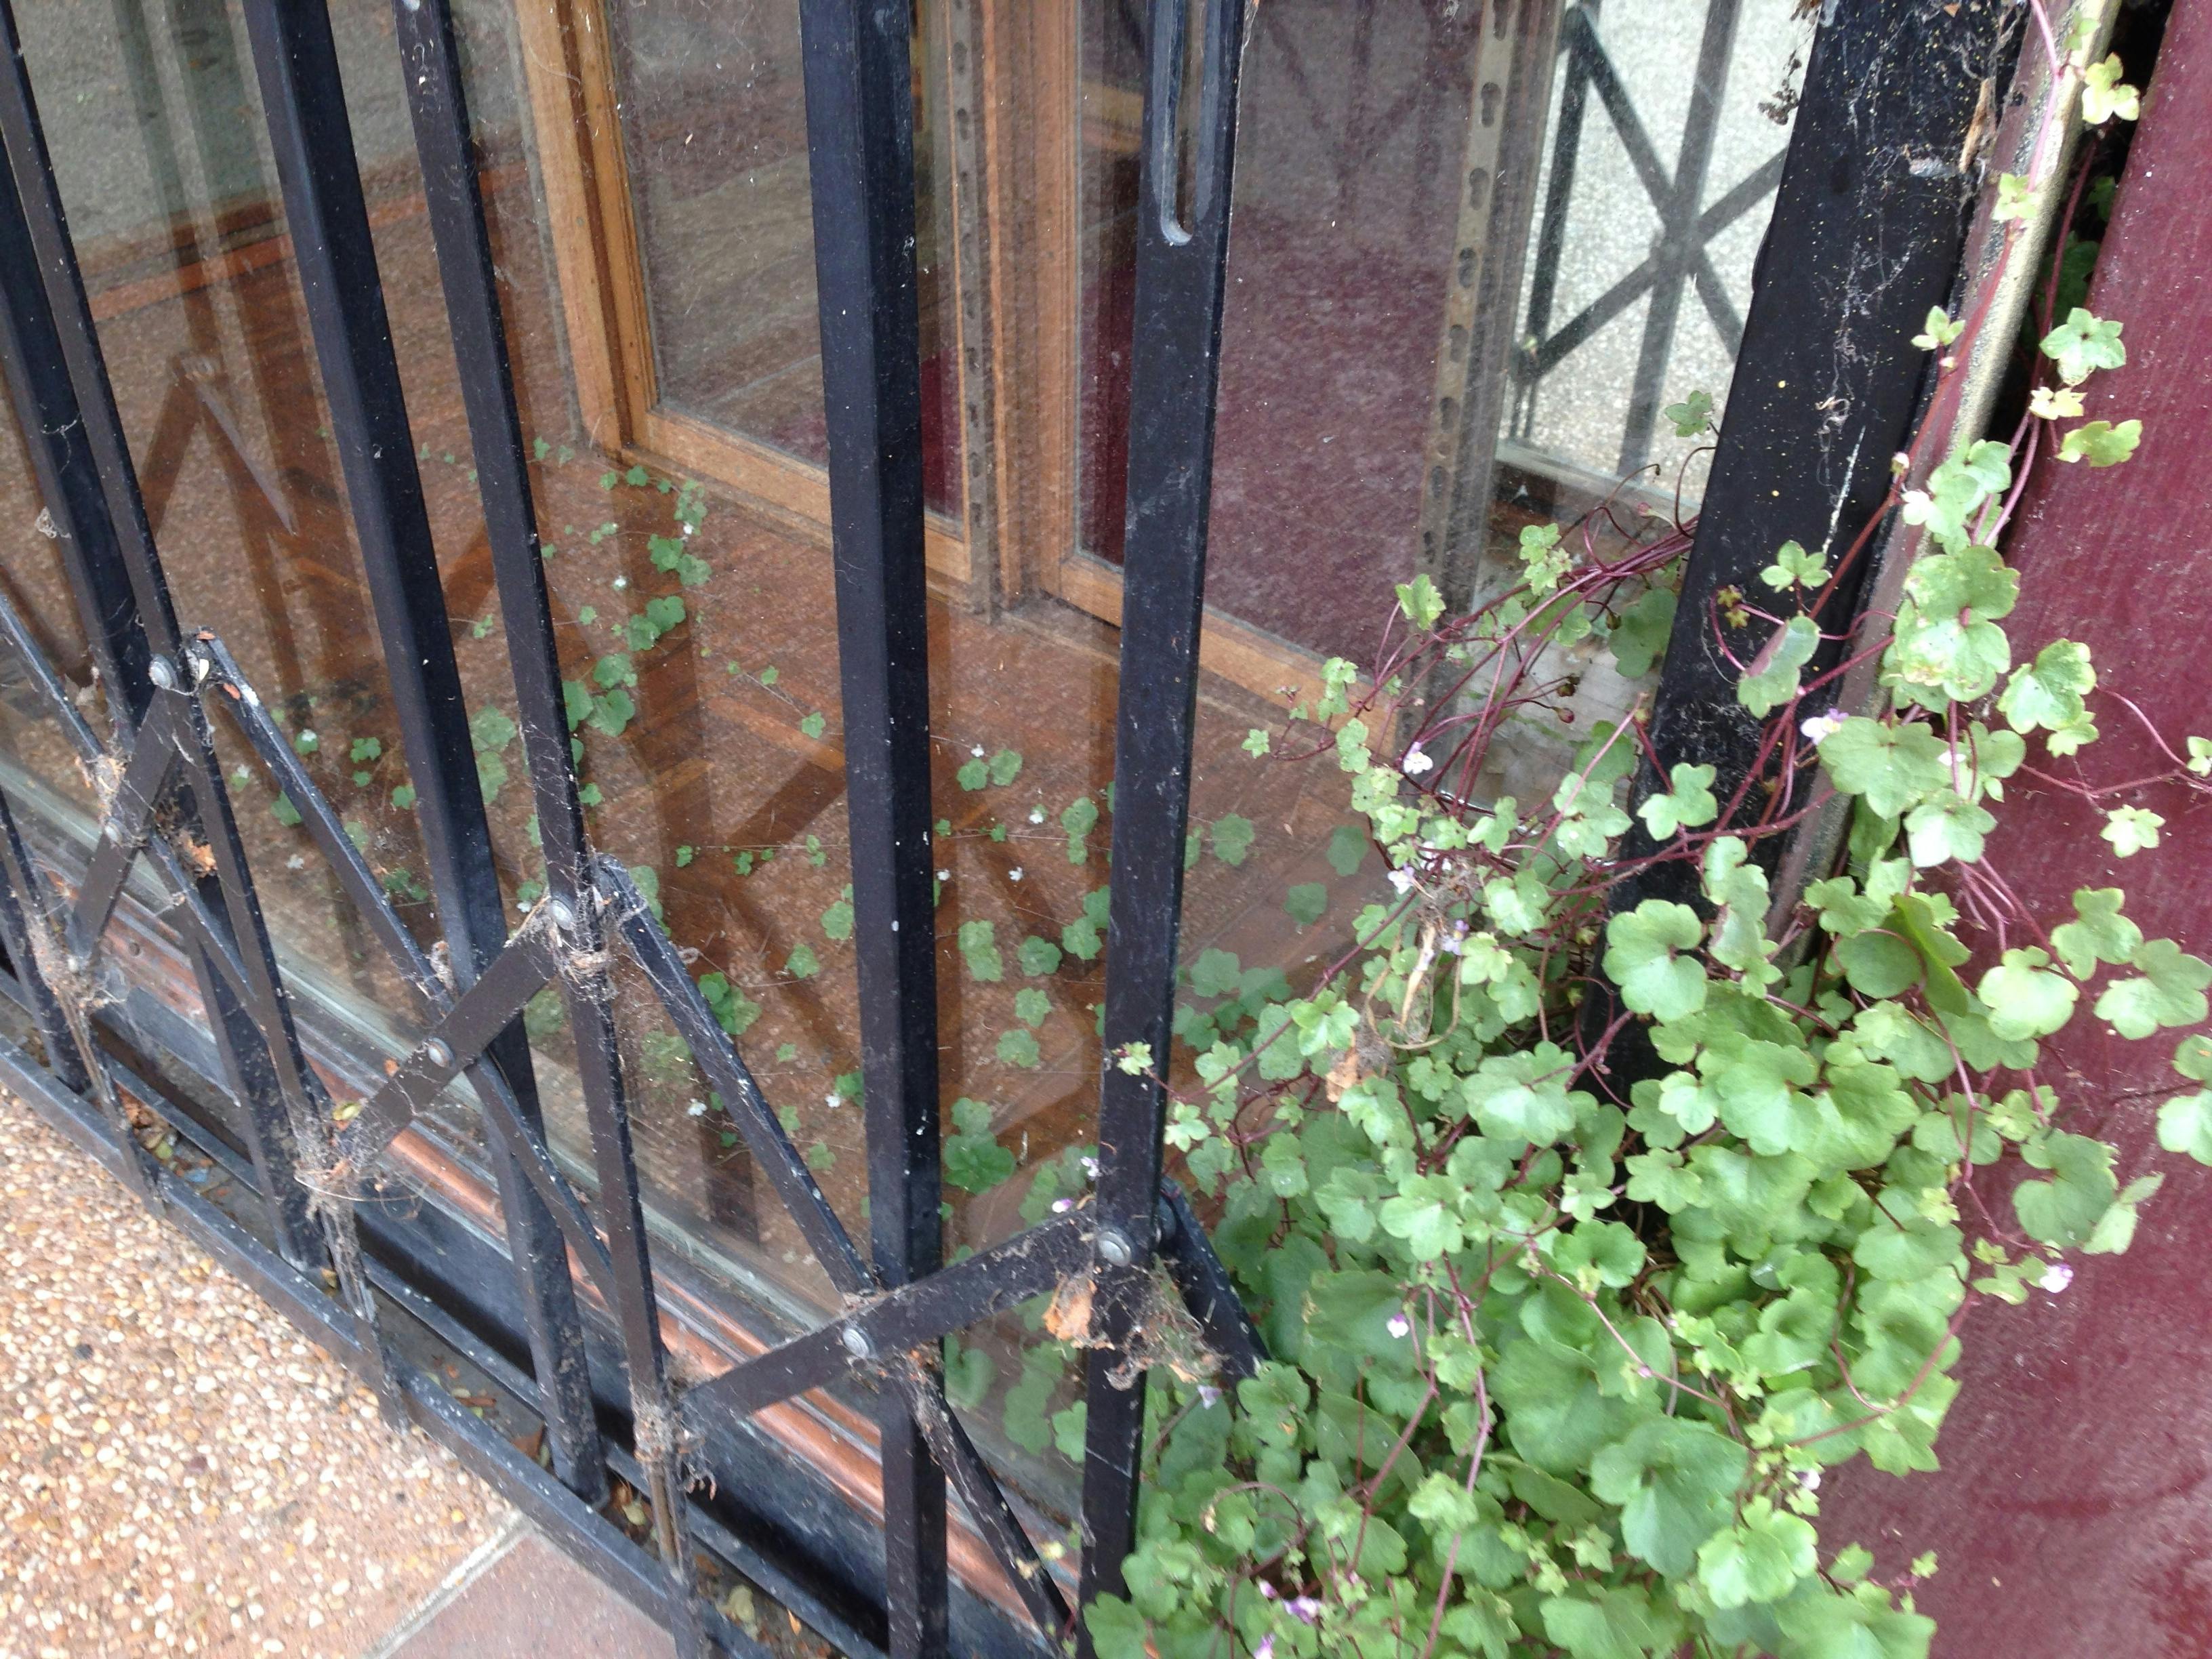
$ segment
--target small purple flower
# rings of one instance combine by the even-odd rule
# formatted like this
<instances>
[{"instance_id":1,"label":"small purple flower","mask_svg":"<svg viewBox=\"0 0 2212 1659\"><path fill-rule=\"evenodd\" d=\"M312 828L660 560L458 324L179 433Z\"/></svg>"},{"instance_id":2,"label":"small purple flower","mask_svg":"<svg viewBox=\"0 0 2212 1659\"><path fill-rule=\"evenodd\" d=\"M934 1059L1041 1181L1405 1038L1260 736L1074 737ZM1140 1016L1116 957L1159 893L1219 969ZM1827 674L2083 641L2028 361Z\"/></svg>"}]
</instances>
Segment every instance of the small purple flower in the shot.
<instances>
[{"instance_id":1,"label":"small purple flower","mask_svg":"<svg viewBox=\"0 0 2212 1659\"><path fill-rule=\"evenodd\" d=\"M1407 1316L1401 1313L1393 1315L1387 1322L1387 1328L1394 1337L1403 1338L1410 1334L1411 1328L1410 1322Z\"/></svg>"},{"instance_id":2,"label":"small purple flower","mask_svg":"<svg viewBox=\"0 0 2212 1659\"><path fill-rule=\"evenodd\" d=\"M1259 1591L1263 1599L1273 1600L1278 1593L1273 1584L1262 1579L1259 1583Z\"/></svg>"},{"instance_id":3,"label":"small purple flower","mask_svg":"<svg viewBox=\"0 0 2212 1659\"><path fill-rule=\"evenodd\" d=\"M1264 1636L1254 1650L1254 1659L1273 1659L1274 1649L1274 1636L1270 1633Z\"/></svg>"},{"instance_id":4,"label":"small purple flower","mask_svg":"<svg viewBox=\"0 0 2212 1659\"><path fill-rule=\"evenodd\" d=\"M1051 1207L1054 1213L1066 1213L1073 1207L1073 1200L1064 1197L1054 1200Z\"/></svg>"},{"instance_id":5,"label":"small purple flower","mask_svg":"<svg viewBox=\"0 0 2212 1659\"><path fill-rule=\"evenodd\" d=\"M1321 1603L1312 1596L1300 1595L1286 1604L1286 1610L1295 1618L1304 1623L1310 1625L1316 1622L1321 1611Z\"/></svg>"},{"instance_id":6,"label":"small purple flower","mask_svg":"<svg viewBox=\"0 0 2212 1659\"><path fill-rule=\"evenodd\" d=\"M1222 1391L1219 1388L1208 1384L1201 1384L1197 1388L1202 1407L1210 1407L1218 1403L1222 1397Z\"/></svg>"}]
</instances>

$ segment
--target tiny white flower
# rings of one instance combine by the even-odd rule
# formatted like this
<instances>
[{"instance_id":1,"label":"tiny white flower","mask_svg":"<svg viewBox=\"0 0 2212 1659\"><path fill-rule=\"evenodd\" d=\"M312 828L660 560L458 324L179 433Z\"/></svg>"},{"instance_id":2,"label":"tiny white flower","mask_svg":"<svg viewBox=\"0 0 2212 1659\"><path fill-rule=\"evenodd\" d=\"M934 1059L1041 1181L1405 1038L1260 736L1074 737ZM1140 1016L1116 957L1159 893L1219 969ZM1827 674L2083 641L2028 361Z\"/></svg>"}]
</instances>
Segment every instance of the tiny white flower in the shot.
<instances>
[{"instance_id":1,"label":"tiny white flower","mask_svg":"<svg viewBox=\"0 0 2212 1659\"><path fill-rule=\"evenodd\" d=\"M833 1091L825 1095L825 1104L831 1109L838 1108L842 1103L842 1097L838 1093Z\"/></svg>"},{"instance_id":2,"label":"tiny white flower","mask_svg":"<svg viewBox=\"0 0 2212 1659\"><path fill-rule=\"evenodd\" d=\"M1054 1200L1051 1206L1054 1213L1066 1213L1073 1207L1073 1202L1072 1199L1063 1197Z\"/></svg>"},{"instance_id":3,"label":"tiny white flower","mask_svg":"<svg viewBox=\"0 0 2212 1659\"><path fill-rule=\"evenodd\" d=\"M618 591L626 589L629 585L627 576L616 576L611 582L612 587Z\"/></svg>"},{"instance_id":4,"label":"tiny white flower","mask_svg":"<svg viewBox=\"0 0 2212 1659\"><path fill-rule=\"evenodd\" d=\"M949 869L939 869L936 872L936 878L939 883L947 882L951 878L951 873Z\"/></svg>"},{"instance_id":5,"label":"tiny white flower","mask_svg":"<svg viewBox=\"0 0 2212 1659\"><path fill-rule=\"evenodd\" d=\"M1042 806L1033 806L1028 815L1028 821L1033 824L1041 824L1045 822L1046 814Z\"/></svg>"},{"instance_id":6,"label":"tiny white flower","mask_svg":"<svg viewBox=\"0 0 2212 1659\"><path fill-rule=\"evenodd\" d=\"M704 1116L708 1110L707 1103L702 1100L693 1098L688 1102L687 1111L689 1115L695 1118Z\"/></svg>"},{"instance_id":7,"label":"tiny white flower","mask_svg":"<svg viewBox=\"0 0 2212 1659\"><path fill-rule=\"evenodd\" d=\"M1801 729L1808 741L1817 744L1841 729L1844 722L1841 711L1832 708L1824 714L1807 719L1802 722Z\"/></svg>"},{"instance_id":8,"label":"tiny white flower","mask_svg":"<svg viewBox=\"0 0 2212 1659\"><path fill-rule=\"evenodd\" d=\"M1433 769L1435 762L1425 752L1420 744L1417 742L1409 747L1401 763L1403 771L1409 776L1418 775Z\"/></svg>"},{"instance_id":9,"label":"tiny white flower","mask_svg":"<svg viewBox=\"0 0 2212 1659\"><path fill-rule=\"evenodd\" d=\"M1260 1593L1264 1599L1274 1600L1278 1593L1271 1583L1262 1580L1259 1585Z\"/></svg>"},{"instance_id":10,"label":"tiny white flower","mask_svg":"<svg viewBox=\"0 0 2212 1659\"><path fill-rule=\"evenodd\" d=\"M1218 1403L1223 1396L1221 1389L1212 1385L1200 1383L1197 1389L1202 1407L1210 1407Z\"/></svg>"},{"instance_id":11,"label":"tiny white flower","mask_svg":"<svg viewBox=\"0 0 2212 1659\"><path fill-rule=\"evenodd\" d=\"M1009 872L1009 879L1018 883L1022 880L1024 873L1023 867L1018 866L1013 867Z\"/></svg>"},{"instance_id":12,"label":"tiny white flower","mask_svg":"<svg viewBox=\"0 0 2212 1659\"><path fill-rule=\"evenodd\" d=\"M1387 1328L1393 1337L1401 1338L1409 1335L1411 1329L1410 1322L1404 1314L1398 1314L1391 1316L1387 1322Z\"/></svg>"},{"instance_id":13,"label":"tiny white flower","mask_svg":"<svg viewBox=\"0 0 2212 1659\"><path fill-rule=\"evenodd\" d=\"M679 526L681 534L687 538L692 535L695 532L696 526L690 523L684 523Z\"/></svg>"},{"instance_id":14,"label":"tiny white flower","mask_svg":"<svg viewBox=\"0 0 2212 1659\"><path fill-rule=\"evenodd\" d=\"M973 745L971 751L972 757L983 758L986 753L985 746L980 744Z\"/></svg>"},{"instance_id":15,"label":"tiny white flower","mask_svg":"<svg viewBox=\"0 0 2212 1659\"><path fill-rule=\"evenodd\" d=\"M1085 1155L1080 1161L1087 1180L1097 1181L1100 1172L1100 1165L1097 1158Z\"/></svg>"},{"instance_id":16,"label":"tiny white flower","mask_svg":"<svg viewBox=\"0 0 2212 1659\"><path fill-rule=\"evenodd\" d=\"M2074 1269L2065 1263L2057 1263L2051 1266L2039 1279L2040 1287L2055 1295L2065 1290L2074 1279Z\"/></svg>"},{"instance_id":17,"label":"tiny white flower","mask_svg":"<svg viewBox=\"0 0 2212 1659\"><path fill-rule=\"evenodd\" d=\"M1402 896L1410 891L1415 882L1415 873L1409 868L1390 870L1388 878L1394 890Z\"/></svg>"},{"instance_id":18,"label":"tiny white flower","mask_svg":"<svg viewBox=\"0 0 2212 1659\"><path fill-rule=\"evenodd\" d=\"M1801 1489L1808 1492L1815 1492L1820 1488L1822 1478L1820 1470L1816 1468L1801 1472L1797 1478Z\"/></svg>"},{"instance_id":19,"label":"tiny white flower","mask_svg":"<svg viewBox=\"0 0 2212 1659\"><path fill-rule=\"evenodd\" d=\"M1312 1624L1317 1620L1321 1608L1319 1601L1312 1596L1300 1595L1286 1604L1286 1610L1303 1623Z\"/></svg>"}]
</instances>

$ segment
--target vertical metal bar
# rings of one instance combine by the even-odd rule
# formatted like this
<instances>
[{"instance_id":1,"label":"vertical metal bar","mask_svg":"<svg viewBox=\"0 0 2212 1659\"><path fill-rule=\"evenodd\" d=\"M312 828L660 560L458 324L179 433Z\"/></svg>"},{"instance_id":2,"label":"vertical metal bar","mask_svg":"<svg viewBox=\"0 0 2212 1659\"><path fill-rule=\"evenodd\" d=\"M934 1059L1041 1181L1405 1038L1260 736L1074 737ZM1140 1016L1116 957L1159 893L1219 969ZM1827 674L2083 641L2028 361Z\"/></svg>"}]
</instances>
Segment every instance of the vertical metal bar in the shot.
<instances>
[{"instance_id":1,"label":"vertical metal bar","mask_svg":"<svg viewBox=\"0 0 2212 1659\"><path fill-rule=\"evenodd\" d=\"M616 1291L614 1309L629 1372L639 1461L647 1474L678 1652L688 1656L707 1652L694 1583L671 1395L630 1136L606 960L609 936L570 757L552 615L527 495L518 426L510 441L477 444L480 483L504 468L514 479L499 490L518 515L506 533L492 534L491 555L546 867L546 908L566 957L562 983L592 1139L599 1220L605 1231ZM457 324L475 314L489 362L507 361L488 254L479 252L459 275L485 289L485 299L454 308ZM511 380L501 375L509 412L502 418L513 427ZM441 266L454 255L441 245Z\"/></svg>"},{"instance_id":2,"label":"vertical metal bar","mask_svg":"<svg viewBox=\"0 0 2212 1659\"><path fill-rule=\"evenodd\" d=\"M1083 1601L1122 1590L1122 1561L1133 1545L1144 1379L1121 1375L1158 1243L1164 1070L1170 1044L1197 679L1243 6L1241 0L1206 0L1190 207L1179 208L1177 149L1186 26L1186 0L1152 0L1138 222L1123 613L1115 741L1115 802L1099 1137L1097 1273L1092 1332L1107 1344L1087 1356L1087 1431L1083 1487ZM1142 1044L1151 1060L1123 1067Z\"/></svg>"},{"instance_id":3,"label":"vertical metal bar","mask_svg":"<svg viewBox=\"0 0 2212 1659\"><path fill-rule=\"evenodd\" d=\"M929 724L909 9L907 0L803 0L801 19L830 474L873 1260L879 1280L893 1288L934 1269L941 1260L935 960L929 775ZM879 1394L890 1652L898 1659L919 1659L946 1651L945 1480L901 1392L887 1386Z\"/></svg>"},{"instance_id":4,"label":"vertical metal bar","mask_svg":"<svg viewBox=\"0 0 2212 1659\"><path fill-rule=\"evenodd\" d=\"M1583 0L1565 13L1559 28L1567 61L1553 142L1552 156L1531 274L1526 338L1540 343L1546 337L1555 299L1589 88L1588 52L1594 48L1600 0ZM1513 418L1515 434L1525 440L1533 430L1535 399L1543 370L1534 347L1516 357L1519 380Z\"/></svg>"},{"instance_id":5,"label":"vertical metal bar","mask_svg":"<svg viewBox=\"0 0 2212 1659\"><path fill-rule=\"evenodd\" d=\"M1460 170L1454 272L1447 289L1427 438L1419 522L1419 568L1433 574L1452 611L1469 610L1487 595L1484 566L1499 423L1509 388L1518 299L1555 60L1558 0L1492 0L1473 33L1468 52L1471 88ZM1431 696L1448 695L1452 681L1449 665L1440 665Z\"/></svg>"},{"instance_id":6,"label":"vertical metal bar","mask_svg":"<svg viewBox=\"0 0 2212 1659\"><path fill-rule=\"evenodd\" d=\"M463 125L459 150L426 149L425 162L443 278L461 358L490 537L491 553L546 868L547 906L566 959L562 981L599 1181L597 1216L607 1236L617 1320L629 1374L638 1458L647 1475L678 1651L688 1658L708 1652L696 1590L673 1409L630 1135L606 961L608 937L568 750L557 648L537 538L495 289ZM459 94L449 20L441 9L437 37L421 35L444 59L447 90ZM465 118L465 106L455 99L453 117Z\"/></svg>"},{"instance_id":7,"label":"vertical metal bar","mask_svg":"<svg viewBox=\"0 0 2212 1659\"><path fill-rule=\"evenodd\" d=\"M319 1078L307 1063L228 793L204 708L186 687L198 665L188 655L155 658L151 669L159 696L177 699L175 723L204 814L201 823L219 892L244 972L241 1012L260 1041L244 1053L267 1072L254 1075L283 1120L250 1137L250 1150L272 1212L288 1218L297 1209L299 1266L319 1268L307 1229L317 1229L356 1331L360 1352L384 1418L396 1426L405 1420L405 1403L380 1328L349 1193L316 1191L313 1203L302 1169L319 1176L331 1169L331 1103Z\"/></svg>"},{"instance_id":8,"label":"vertical metal bar","mask_svg":"<svg viewBox=\"0 0 2212 1659\"><path fill-rule=\"evenodd\" d=\"M97 494L74 489L51 507L82 512L64 548L80 610L110 630L110 653L123 678L119 707L135 716L151 696L150 660L175 661L180 637L69 231L9 0L0 0L0 137L39 283L9 282L3 295L20 338L56 342L77 412L70 434L44 434L50 442L80 432L100 488ZM195 975L232 1091L244 1110L246 1132L280 1250L296 1265L314 1266L320 1256L304 1189L297 1177L286 1081L303 1073L288 1011L277 998L258 1011L247 1007L202 952L194 951ZM192 704L197 781L179 796L185 823L204 828L218 860L244 867L200 708ZM234 927L245 915L259 927L258 905L210 878L200 884L211 914L227 903ZM274 962L264 934L240 931L237 955L273 986ZM58 473L68 473L71 461L54 463Z\"/></svg>"},{"instance_id":9,"label":"vertical metal bar","mask_svg":"<svg viewBox=\"0 0 2212 1659\"><path fill-rule=\"evenodd\" d=\"M1740 10L1740 0L1711 0L1671 187L1657 205L1662 221L1661 243L1655 258L1655 274L1619 461L1619 470L1624 476L1642 466L1649 455L1686 284L1702 252L1698 226L1700 206L1711 164Z\"/></svg>"},{"instance_id":10,"label":"vertical metal bar","mask_svg":"<svg viewBox=\"0 0 2212 1659\"><path fill-rule=\"evenodd\" d=\"M490 248L478 186L465 89L447 0L400 1L394 12L427 199L489 540L503 595L517 565L539 574L540 549ZM568 1445L556 1450L556 1468L567 1485L593 1499L605 1489L603 1464L557 1222L533 1188L519 1203L503 1198L510 1222L510 1250L547 1283L528 1298L538 1306L532 1334L542 1396ZM489 1050L513 1091L526 1127L543 1137L526 1037L511 1027ZM521 1185L520 1168L512 1153L506 1162Z\"/></svg>"},{"instance_id":11,"label":"vertical metal bar","mask_svg":"<svg viewBox=\"0 0 2212 1659\"><path fill-rule=\"evenodd\" d=\"M136 725L150 689L145 676L148 651L145 631L137 625L130 586L121 569L115 534L44 287L21 198L11 177L0 173L0 350L24 443L56 532L65 570L86 575L70 583L85 637L118 724Z\"/></svg>"},{"instance_id":12,"label":"vertical metal bar","mask_svg":"<svg viewBox=\"0 0 2212 1659\"><path fill-rule=\"evenodd\" d=\"M670 1605L676 1650L682 1659L704 1659L709 1650L696 1590L673 1397L668 1379L612 1009L613 984L606 963L609 938L597 896L576 908L563 940L574 954L563 980L563 995L572 1028L580 1085L586 1103L599 1188L598 1216L605 1231L617 1291L617 1316L629 1374L636 1455L648 1478L657 1540L671 1584ZM558 763L574 788L565 753Z\"/></svg>"},{"instance_id":13,"label":"vertical metal bar","mask_svg":"<svg viewBox=\"0 0 2212 1659\"><path fill-rule=\"evenodd\" d=\"M380 284L326 9L317 0L251 0L244 8L289 230L407 763L430 882L457 990L465 992L507 939L506 925L460 678ZM582 1495L603 1495L605 1478L568 1257L552 1214L527 1181L495 1120L486 1120L556 1473ZM517 1022L484 1048L528 1124L542 1125L526 1037Z\"/></svg>"},{"instance_id":14,"label":"vertical metal bar","mask_svg":"<svg viewBox=\"0 0 2212 1659\"><path fill-rule=\"evenodd\" d=\"M1771 217L1756 262L1744 336L1649 726L1659 766L1646 765L1637 784L1641 795L1680 763L1714 764L1719 798L1734 796L1759 762L1763 727L1736 701L1741 669L1765 643L1757 627L1719 646L1713 628L1715 595L1724 587L1749 587L1778 545L1792 538L1837 564L1884 501L1892 483L1890 459L1906 441L1924 395L1929 359L1910 343L1929 309L1950 300L1974 198L1948 166L1917 170L1885 164L1898 155L1959 156L1992 83L2002 91L2016 15L2001 8L1951 8L1942 0L1864 0L1826 11L1814 37ZM1694 864L1661 860L1613 888L1613 905L1630 908L1648 896L1699 902ZM1845 573L1820 619L1828 636L1805 672L1808 679L1838 661L1860 601L1864 560ZM1602 1029L1603 997L1584 1001L1584 1031ZM1655 849L1638 826L1623 856L1641 860ZM1878 265L1882 279L1869 287L1863 273Z\"/></svg>"}]
</instances>

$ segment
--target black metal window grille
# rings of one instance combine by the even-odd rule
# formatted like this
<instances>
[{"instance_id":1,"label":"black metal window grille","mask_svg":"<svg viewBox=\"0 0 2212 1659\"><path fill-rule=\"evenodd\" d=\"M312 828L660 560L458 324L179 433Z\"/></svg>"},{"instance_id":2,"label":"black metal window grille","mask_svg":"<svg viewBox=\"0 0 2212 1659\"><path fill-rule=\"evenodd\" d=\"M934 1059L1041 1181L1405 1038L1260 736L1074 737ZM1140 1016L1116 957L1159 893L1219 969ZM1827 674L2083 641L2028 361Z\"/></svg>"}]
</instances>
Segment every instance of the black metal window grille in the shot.
<instances>
[{"instance_id":1,"label":"black metal window grille","mask_svg":"<svg viewBox=\"0 0 2212 1659\"><path fill-rule=\"evenodd\" d=\"M525 1281L536 1402L556 1475L578 1504L605 1494L609 1457L589 1388L569 1253L615 1314L629 1382L629 1418L665 1577L654 1596L681 1652L751 1645L695 1590L681 1449L689 1434L837 1379L860 1374L880 1395L885 1520L886 1648L906 1656L946 1651L946 1482L957 1490L1044 1635L1070 1635L1067 1601L948 1405L931 1353L948 1332L1052 1288L1072 1272L1097 1274L1097 1326L1084 1498L1091 1578L1111 1582L1133 1534L1142 1392L1128 1373L1153 1262L1164 1248L1216 1349L1249 1370L1256 1343L1201 1232L1172 1195L1163 1194L1158 1085L1109 1073L1097 1200L946 1268L941 1259L920 411L905 4L810 3L803 8L868 1125L870 1239L848 1236L625 870L586 840L562 713L562 686L452 20L446 0L401 0L395 11L547 865L547 890L510 939L494 877L464 706L326 15L319 5L246 0L245 15L448 951L442 975L402 923L329 805L218 636L179 624L114 405L10 12L0 112L14 186L5 223L8 358L36 463L106 684L118 692L104 742L46 672L20 618L0 619L87 765L116 780L85 878L67 895L38 866L0 801L0 850L12 900L0 911L56 1079L98 1103L121 1171L150 1203L170 1203L163 1178L131 1134L84 995L101 934L135 865L149 866L192 952L246 1118L257 1186L277 1197L277 1255L296 1275L330 1267L339 1283L335 1322L315 1320L398 1418L438 1391L391 1349L347 1200L377 1155L457 1079L481 1102L507 1218L508 1250ZM1187 98L1182 6L1157 6L1134 397L1159 412L1132 483L1131 620L1124 634L1109 1045L1150 1040L1164 1053L1170 1020L1241 9L1212 0L1195 20L1200 70ZM626 1110L610 963L626 954L641 969L846 1302L847 1311L677 1397L663 1344ZM215 754L213 722L227 720L295 805L321 854L420 1003L422 1032L412 1050L349 1122L306 1062ZM544 1136L519 1014L535 994L559 988L575 1035L598 1187L590 1205L559 1171ZM214 875L185 869L168 836L179 823L212 854ZM1186 191L1176 129L1186 101L1193 136Z\"/></svg>"},{"instance_id":2,"label":"black metal window grille","mask_svg":"<svg viewBox=\"0 0 2212 1659\"><path fill-rule=\"evenodd\" d=\"M402 56L545 854L547 890L510 937L493 875L447 623L325 13L317 0L242 0L319 360L412 775L447 960L441 969L414 939L219 636L176 617L105 368L9 0L0 0L0 356L105 692L106 731L81 712L21 619L0 603L2 640L88 769L105 781L95 847L73 880L42 866L0 793L0 933L44 1062L0 1041L0 1074L411 1417L664 1620L684 1656L762 1651L697 1592L702 1548L752 1577L824 1638L854 1655L950 1652L947 1488L956 1490L1048 1644L1082 1644L1076 1612L947 1404L935 1360L947 1333L1085 1273L1093 1289L1078 1604L1119 1587L1134 1534L1149 1285L1170 1281L1233 1377L1261 1358L1258 1338L1196 1220L1162 1171L1162 1085L1112 1058L1138 1044L1169 1052L1242 32L1239 0L1152 0L1141 180L1099 1166L1095 1199L954 1265L941 1261L911 110L907 0L802 0L872 1188L865 1249L832 1212L679 954L620 865L592 848L582 822L520 431L448 0L394 0ZM1654 738L1664 752L1733 706L1733 684L1704 659L1701 595L1746 575L1784 538L1857 522L1879 498L1879 471L1842 463L1889 453L1912 416L1908 335L1954 280L1972 176L1905 165L1915 154L1955 154L1999 57L1995 0L1862 0L1824 24L1778 183L1790 281L1760 283L1744 330L1748 410L1723 435ZM615 959L627 956L699 1061L845 1303L837 1317L680 1392L671 1382L628 1122L612 990ZM413 1049L343 1122L306 1058L217 761L218 723L233 726L298 811L316 847L420 1006ZM739 1537L694 1499L686 1450L765 1407L845 1376L874 1384L885 1506L879 1608L826 1593L788 1540ZM192 963L270 1243L157 1166L133 1133L122 1094L159 1098L102 1036L96 982L101 935L128 881L150 878ZM448 1085L462 1079L481 1103L531 1364L526 1372L366 1249L352 1199L380 1152ZM575 1034L598 1191L589 1201L548 1149L520 1023L523 1005L557 986ZM471 1356L543 1418L552 1469L544 1471L459 1406L406 1353L392 1309ZM620 1398L597 1390L570 1255L618 1328ZM594 1510L611 1474L651 1498L657 1563ZM1686 164L1667 191L1688 237L1700 185ZM1871 291L1851 286L1869 249L1905 249ZM1846 336L1857 343L1832 402L1814 401Z\"/></svg>"}]
</instances>

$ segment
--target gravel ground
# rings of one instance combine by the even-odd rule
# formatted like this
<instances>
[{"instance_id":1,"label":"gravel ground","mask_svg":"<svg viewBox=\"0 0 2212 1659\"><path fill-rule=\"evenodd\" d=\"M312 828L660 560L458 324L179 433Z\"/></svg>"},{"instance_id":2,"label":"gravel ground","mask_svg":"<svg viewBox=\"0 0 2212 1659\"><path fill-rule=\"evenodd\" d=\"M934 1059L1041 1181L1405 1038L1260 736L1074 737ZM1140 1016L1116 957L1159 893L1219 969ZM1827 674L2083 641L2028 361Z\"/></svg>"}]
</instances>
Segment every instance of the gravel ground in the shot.
<instances>
[{"instance_id":1,"label":"gravel ground","mask_svg":"<svg viewBox=\"0 0 2212 1659\"><path fill-rule=\"evenodd\" d=\"M119 1186L15 1101L0 1097L0 1659L91 1659L143 1654L355 1656L367 1650L508 1519L507 1506L422 1435L385 1427L369 1393L252 1292L139 1206Z\"/></svg>"}]
</instances>

